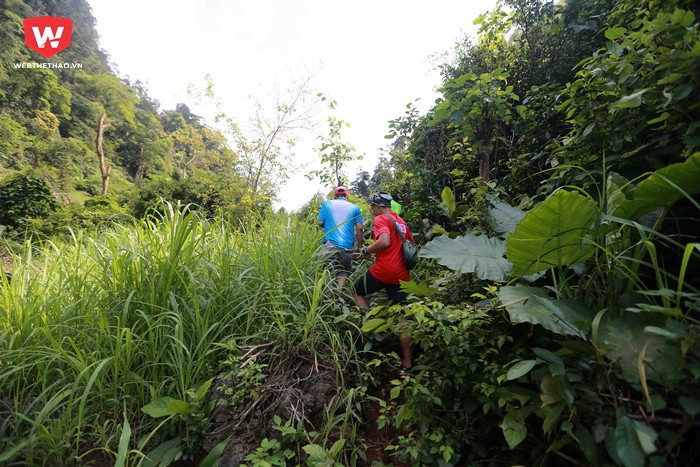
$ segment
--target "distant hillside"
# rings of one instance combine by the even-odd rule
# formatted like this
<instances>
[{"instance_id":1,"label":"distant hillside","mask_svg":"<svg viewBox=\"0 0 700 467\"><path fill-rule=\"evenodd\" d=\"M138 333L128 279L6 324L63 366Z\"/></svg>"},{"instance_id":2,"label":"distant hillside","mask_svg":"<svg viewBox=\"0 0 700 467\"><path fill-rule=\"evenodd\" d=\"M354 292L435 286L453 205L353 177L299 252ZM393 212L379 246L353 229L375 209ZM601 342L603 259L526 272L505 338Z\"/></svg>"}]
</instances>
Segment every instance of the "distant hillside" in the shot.
<instances>
[{"instance_id":1,"label":"distant hillside","mask_svg":"<svg viewBox=\"0 0 700 467\"><path fill-rule=\"evenodd\" d=\"M51 191L59 201L81 205L93 196L104 195L133 214L140 215L159 197L196 203L212 210L240 203L243 197L234 168L235 156L220 132L208 127L182 103L175 110L161 111L158 102L150 98L140 82L131 83L118 77L111 71L107 53L100 49L91 8L85 0L56 1L9 0L0 8L0 180L30 169L47 182ZM23 19L45 15L71 18L74 22L71 46L47 60L30 49L24 43ZM69 64L67 68L31 68L32 63ZM16 227L14 220L0 219L0 224Z\"/></svg>"}]
</instances>

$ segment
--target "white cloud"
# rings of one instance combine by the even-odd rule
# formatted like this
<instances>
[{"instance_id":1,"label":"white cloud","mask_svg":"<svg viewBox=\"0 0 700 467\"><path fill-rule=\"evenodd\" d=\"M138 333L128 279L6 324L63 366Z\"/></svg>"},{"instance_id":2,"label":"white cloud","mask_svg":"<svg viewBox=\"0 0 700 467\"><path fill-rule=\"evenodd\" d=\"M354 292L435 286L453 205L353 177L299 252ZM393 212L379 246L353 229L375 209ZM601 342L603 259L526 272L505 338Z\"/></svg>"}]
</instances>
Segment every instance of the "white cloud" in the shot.
<instances>
[{"instance_id":1,"label":"white cloud","mask_svg":"<svg viewBox=\"0 0 700 467\"><path fill-rule=\"evenodd\" d=\"M177 102L189 102L186 89L190 83L201 84L206 73L212 76L229 115L245 121L248 95L269 92L274 84L283 86L289 83L291 73L301 74L322 63L313 85L338 102L336 116L351 123L351 128L344 133L346 140L368 156L360 165L371 173L380 149L386 145L387 122L402 115L408 102L421 98L419 109L426 111L434 100L439 77L429 59L432 54L446 52L467 32L474 34L473 19L495 6L495 1L436 0L432 2L409 0L394 0L341 2L330 0L213 0L196 2L183 0L90 0L102 45L123 75L147 83L150 95L159 100L165 109L173 108ZM298 173L282 192L281 204L289 209L298 208L320 188ZM300 162L313 160L316 134L308 136L296 151ZM325 133L325 127L318 126L319 134ZM355 166L348 175L354 176Z\"/></svg>"}]
</instances>

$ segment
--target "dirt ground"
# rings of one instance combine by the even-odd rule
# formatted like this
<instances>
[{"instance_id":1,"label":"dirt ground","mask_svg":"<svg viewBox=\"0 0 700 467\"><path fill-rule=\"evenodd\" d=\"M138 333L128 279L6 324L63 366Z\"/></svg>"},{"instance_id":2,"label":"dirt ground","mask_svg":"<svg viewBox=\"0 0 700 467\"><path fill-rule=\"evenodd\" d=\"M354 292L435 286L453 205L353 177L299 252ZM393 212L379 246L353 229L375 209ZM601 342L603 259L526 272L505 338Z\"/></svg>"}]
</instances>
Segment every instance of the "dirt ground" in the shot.
<instances>
[{"instance_id":1,"label":"dirt ground","mask_svg":"<svg viewBox=\"0 0 700 467\"><path fill-rule=\"evenodd\" d=\"M231 437L219 461L220 467L238 467L248 455L257 449L264 438L279 438L279 432L273 429L273 416L278 415L282 420L303 421L307 431L319 430L326 421L325 409L333 404L341 389L336 384L335 366L331 363L316 359L303 350L297 349L293 357L281 360L279 364L271 364L266 370L267 375L256 399L249 402L245 409L233 413L226 404L216 403L220 400L227 401L226 388L235 386L236 382L226 378L218 378L212 385L212 398L216 409L212 419L213 427L205 442L204 448L207 453L221 441ZM400 434L391 428L378 429L377 420L381 415L381 404L368 398L364 403L363 437L366 442L367 465L392 465L400 467L407 464L398 463L384 447L395 442ZM387 366L379 375L380 384L368 389L368 395L389 402L390 381L399 377L398 370ZM332 433L328 443L334 442L340 435Z\"/></svg>"}]
</instances>

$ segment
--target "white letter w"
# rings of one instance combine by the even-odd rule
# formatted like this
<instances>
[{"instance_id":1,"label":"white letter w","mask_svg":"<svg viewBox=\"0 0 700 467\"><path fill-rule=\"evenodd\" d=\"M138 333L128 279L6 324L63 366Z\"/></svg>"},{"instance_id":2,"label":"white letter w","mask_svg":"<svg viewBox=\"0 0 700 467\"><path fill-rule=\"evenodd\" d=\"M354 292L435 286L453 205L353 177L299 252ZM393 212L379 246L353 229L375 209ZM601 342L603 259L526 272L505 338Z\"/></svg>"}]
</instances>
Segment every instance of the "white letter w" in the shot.
<instances>
[{"instance_id":1,"label":"white letter w","mask_svg":"<svg viewBox=\"0 0 700 467\"><path fill-rule=\"evenodd\" d=\"M32 29L39 48L44 48L49 39L52 48L57 48L59 44L59 39L61 38L64 28L63 26L58 27L55 35L52 29L48 26L44 28L43 33L39 33L39 28L33 25Z\"/></svg>"}]
</instances>

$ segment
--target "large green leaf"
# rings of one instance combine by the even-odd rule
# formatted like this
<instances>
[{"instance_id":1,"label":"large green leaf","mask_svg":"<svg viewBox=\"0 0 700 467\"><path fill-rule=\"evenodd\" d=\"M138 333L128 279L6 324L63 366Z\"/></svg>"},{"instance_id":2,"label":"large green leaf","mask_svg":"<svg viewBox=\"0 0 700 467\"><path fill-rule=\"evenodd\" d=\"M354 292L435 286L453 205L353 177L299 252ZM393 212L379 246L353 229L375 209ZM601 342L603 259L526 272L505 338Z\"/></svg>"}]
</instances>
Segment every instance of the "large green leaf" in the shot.
<instances>
[{"instance_id":1,"label":"large green leaf","mask_svg":"<svg viewBox=\"0 0 700 467\"><path fill-rule=\"evenodd\" d=\"M513 275L520 277L557 266L567 265L583 261L592 255L593 247L585 240L598 213L597 203L577 193L563 190L559 190L529 211L516 226L515 231L507 237L507 258L513 265Z\"/></svg>"},{"instance_id":2,"label":"large green leaf","mask_svg":"<svg viewBox=\"0 0 700 467\"><path fill-rule=\"evenodd\" d=\"M369 320L362 326L361 331L364 332L370 332L374 330L387 322L387 320L382 318L375 318Z\"/></svg>"},{"instance_id":3,"label":"large green leaf","mask_svg":"<svg viewBox=\"0 0 700 467\"><path fill-rule=\"evenodd\" d=\"M643 103L642 98L643 94L648 90L641 90L630 95L623 96L620 100L613 104L613 107L618 108L632 108L639 107Z\"/></svg>"},{"instance_id":4,"label":"large green leaf","mask_svg":"<svg viewBox=\"0 0 700 467\"><path fill-rule=\"evenodd\" d=\"M565 397L560 378L549 375L546 375L542 380L540 385L541 391L540 396L543 406L553 405L557 403L565 400Z\"/></svg>"},{"instance_id":5,"label":"large green leaf","mask_svg":"<svg viewBox=\"0 0 700 467\"><path fill-rule=\"evenodd\" d=\"M513 323L529 323L541 325L547 329L558 334L575 336L585 338L584 332L575 323L592 320L594 314L576 302L550 299L546 289L518 285L501 287L499 291L499 298L506 308Z\"/></svg>"},{"instance_id":6,"label":"large green leaf","mask_svg":"<svg viewBox=\"0 0 700 467\"><path fill-rule=\"evenodd\" d=\"M488 211L489 215L494 219L494 231L500 236L504 236L514 231L517 223L521 221L525 215L525 212L506 203L501 201L495 203L493 208Z\"/></svg>"},{"instance_id":7,"label":"large green leaf","mask_svg":"<svg viewBox=\"0 0 700 467\"><path fill-rule=\"evenodd\" d=\"M614 40L625 34L627 30L625 28L621 27L616 27L608 29L605 32L605 37L610 40Z\"/></svg>"},{"instance_id":8,"label":"large green leaf","mask_svg":"<svg viewBox=\"0 0 700 467\"><path fill-rule=\"evenodd\" d=\"M507 373L507 379L508 381L516 379L530 372L531 369L539 363L538 360L524 360L517 363L510 368Z\"/></svg>"},{"instance_id":9,"label":"large green leaf","mask_svg":"<svg viewBox=\"0 0 700 467\"><path fill-rule=\"evenodd\" d=\"M345 439L341 438L335 442L334 443L329 451L330 456L334 459L337 459L342 451L343 448L345 444Z\"/></svg>"},{"instance_id":10,"label":"large green leaf","mask_svg":"<svg viewBox=\"0 0 700 467\"><path fill-rule=\"evenodd\" d=\"M620 418L614 432L615 448L618 456L626 467L644 467L646 456L638 436L637 431L632 420L625 416Z\"/></svg>"},{"instance_id":11,"label":"large green leaf","mask_svg":"<svg viewBox=\"0 0 700 467\"><path fill-rule=\"evenodd\" d=\"M641 446L644 451L647 455L654 453L657 449L655 444L658 437L658 433L650 426L640 421L633 420L633 425Z\"/></svg>"},{"instance_id":12,"label":"large green leaf","mask_svg":"<svg viewBox=\"0 0 700 467\"><path fill-rule=\"evenodd\" d=\"M668 208L684 197L684 193L690 196L700 193L700 152L694 154L684 162L669 165L654 172L634 188L629 199L622 201L613 212L614 216L632 220L637 220L642 216L659 208Z\"/></svg>"},{"instance_id":13,"label":"large green leaf","mask_svg":"<svg viewBox=\"0 0 700 467\"><path fill-rule=\"evenodd\" d=\"M626 178L616 173L609 173L607 181L607 191L606 195L607 199L607 212L610 213L614 212L621 203L624 203L627 197L631 197L634 187Z\"/></svg>"},{"instance_id":14,"label":"large green leaf","mask_svg":"<svg viewBox=\"0 0 700 467\"><path fill-rule=\"evenodd\" d=\"M168 396L163 396L142 407L141 410L152 417L157 418L169 415L173 414L168 408L169 402L174 399Z\"/></svg>"},{"instance_id":15,"label":"large green leaf","mask_svg":"<svg viewBox=\"0 0 700 467\"><path fill-rule=\"evenodd\" d=\"M476 236L469 234L455 239L444 236L437 237L423 247L420 251L419 256L429 258L435 258L438 263L457 271L464 273L474 273L481 279L497 281L504 281L508 279L511 266L503 257L505 250L505 244L502 240L483 236Z\"/></svg>"},{"instance_id":16,"label":"large green leaf","mask_svg":"<svg viewBox=\"0 0 700 467\"><path fill-rule=\"evenodd\" d=\"M621 369L621 377L632 384L638 384L643 376L648 381L661 382L675 380L679 378L678 369L682 361L682 357L678 345L664 336L647 332L649 328L657 327L673 331L673 325L676 321L653 312L641 312L637 313L627 313L622 319L612 318L605 313L598 325L597 338L594 343L605 355L608 360L615 361ZM646 365L644 375L640 375L640 355L644 352L644 361L653 363Z\"/></svg>"},{"instance_id":17,"label":"large green leaf","mask_svg":"<svg viewBox=\"0 0 700 467\"><path fill-rule=\"evenodd\" d=\"M412 281L408 282L404 281L400 281L401 290L405 292L410 294L414 294L419 296L430 297L436 294L436 289L432 288L426 283L417 283Z\"/></svg>"},{"instance_id":18,"label":"large green leaf","mask_svg":"<svg viewBox=\"0 0 700 467\"><path fill-rule=\"evenodd\" d=\"M182 455L182 437L177 437L161 444L148 453L140 465L143 467L164 467L170 465Z\"/></svg>"},{"instance_id":19,"label":"large green leaf","mask_svg":"<svg viewBox=\"0 0 700 467\"><path fill-rule=\"evenodd\" d=\"M142 407L141 411L155 418L176 414L180 414L187 415L191 413L193 409L192 404L185 401L180 400L167 396L163 396Z\"/></svg>"},{"instance_id":20,"label":"large green leaf","mask_svg":"<svg viewBox=\"0 0 700 467\"><path fill-rule=\"evenodd\" d=\"M500 427L509 446L512 449L519 445L524 440L527 435L527 427L525 423L525 416L522 411L512 410L506 414Z\"/></svg>"},{"instance_id":21,"label":"large green leaf","mask_svg":"<svg viewBox=\"0 0 700 467\"><path fill-rule=\"evenodd\" d=\"M307 444L301 448L308 454L307 464L314 466L328 461L328 455L326 451L322 446L315 444Z\"/></svg>"},{"instance_id":22,"label":"large green leaf","mask_svg":"<svg viewBox=\"0 0 700 467\"><path fill-rule=\"evenodd\" d=\"M206 394L215 378L210 378L210 379L204 382L197 390L195 394L195 397L198 401L202 399Z\"/></svg>"},{"instance_id":23,"label":"large green leaf","mask_svg":"<svg viewBox=\"0 0 700 467\"><path fill-rule=\"evenodd\" d=\"M444 187L441 196L443 202L447 209L447 213L450 219L454 219L454 215L456 208L456 201L453 191L448 187Z\"/></svg>"},{"instance_id":24,"label":"large green leaf","mask_svg":"<svg viewBox=\"0 0 700 467\"><path fill-rule=\"evenodd\" d=\"M681 396L679 399L680 404L687 413L694 417L700 412L700 402L696 399Z\"/></svg>"}]
</instances>

